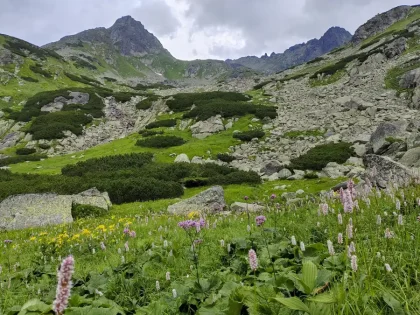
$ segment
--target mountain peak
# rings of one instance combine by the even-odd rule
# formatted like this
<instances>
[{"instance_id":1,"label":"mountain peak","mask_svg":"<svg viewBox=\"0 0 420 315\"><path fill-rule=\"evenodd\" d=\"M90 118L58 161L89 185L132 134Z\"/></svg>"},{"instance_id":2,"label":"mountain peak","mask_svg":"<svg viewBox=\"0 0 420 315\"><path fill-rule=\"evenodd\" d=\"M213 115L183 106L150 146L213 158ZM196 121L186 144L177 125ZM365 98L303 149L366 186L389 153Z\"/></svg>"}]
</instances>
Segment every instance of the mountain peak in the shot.
<instances>
[{"instance_id":1,"label":"mountain peak","mask_svg":"<svg viewBox=\"0 0 420 315\"><path fill-rule=\"evenodd\" d=\"M111 28L113 27L120 26L140 26L143 28L144 28L143 24L139 21L135 20L132 16L128 15L126 16L124 16L116 20L114 24Z\"/></svg>"}]
</instances>

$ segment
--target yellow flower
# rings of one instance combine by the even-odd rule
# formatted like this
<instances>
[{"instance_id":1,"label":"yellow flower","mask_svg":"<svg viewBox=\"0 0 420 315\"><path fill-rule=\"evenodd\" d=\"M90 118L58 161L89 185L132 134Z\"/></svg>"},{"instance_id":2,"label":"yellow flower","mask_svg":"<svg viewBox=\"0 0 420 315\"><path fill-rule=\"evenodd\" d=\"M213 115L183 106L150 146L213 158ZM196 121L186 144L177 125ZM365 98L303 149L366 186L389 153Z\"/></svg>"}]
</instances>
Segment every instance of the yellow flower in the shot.
<instances>
[{"instance_id":1,"label":"yellow flower","mask_svg":"<svg viewBox=\"0 0 420 315\"><path fill-rule=\"evenodd\" d=\"M111 225L108 226L108 227L110 231L114 231L115 229L115 224Z\"/></svg>"},{"instance_id":2,"label":"yellow flower","mask_svg":"<svg viewBox=\"0 0 420 315\"><path fill-rule=\"evenodd\" d=\"M73 234L72 240L78 240L80 238L80 234L75 234L74 236Z\"/></svg>"},{"instance_id":3,"label":"yellow flower","mask_svg":"<svg viewBox=\"0 0 420 315\"><path fill-rule=\"evenodd\" d=\"M44 236L48 234L47 232L42 232L38 235L40 236Z\"/></svg>"},{"instance_id":4,"label":"yellow flower","mask_svg":"<svg viewBox=\"0 0 420 315\"><path fill-rule=\"evenodd\" d=\"M198 211L193 211L188 214L188 218L191 219L196 217L198 218L200 214Z\"/></svg>"},{"instance_id":5,"label":"yellow flower","mask_svg":"<svg viewBox=\"0 0 420 315\"><path fill-rule=\"evenodd\" d=\"M91 233L89 230L85 229L83 229L81 233L83 235L90 235Z\"/></svg>"},{"instance_id":6,"label":"yellow flower","mask_svg":"<svg viewBox=\"0 0 420 315\"><path fill-rule=\"evenodd\" d=\"M35 235L34 237L33 235L30 239L31 241L35 241L36 239Z\"/></svg>"}]
</instances>

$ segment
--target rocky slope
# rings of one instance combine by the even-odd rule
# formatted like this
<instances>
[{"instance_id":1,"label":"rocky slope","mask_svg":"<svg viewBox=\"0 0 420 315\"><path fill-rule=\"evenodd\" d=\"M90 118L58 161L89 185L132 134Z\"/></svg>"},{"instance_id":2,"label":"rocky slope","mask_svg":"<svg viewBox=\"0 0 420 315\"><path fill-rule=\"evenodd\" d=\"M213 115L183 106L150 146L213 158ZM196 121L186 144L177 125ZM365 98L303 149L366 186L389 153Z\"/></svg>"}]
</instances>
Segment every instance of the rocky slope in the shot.
<instances>
[{"instance_id":1,"label":"rocky slope","mask_svg":"<svg viewBox=\"0 0 420 315\"><path fill-rule=\"evenodd\" d=\"M274 73L309 61L314 59L348 43L352 37L350 33L344 29L339 27L332 27L319 39L313 39L307 42L293 46L288 49L283 53L273 53L269 56L266 54L260 58L253 56L244 57L234 60L227 60L228 63L233 64L239 64L261 72Z\"/></svg>"}]
</instances>

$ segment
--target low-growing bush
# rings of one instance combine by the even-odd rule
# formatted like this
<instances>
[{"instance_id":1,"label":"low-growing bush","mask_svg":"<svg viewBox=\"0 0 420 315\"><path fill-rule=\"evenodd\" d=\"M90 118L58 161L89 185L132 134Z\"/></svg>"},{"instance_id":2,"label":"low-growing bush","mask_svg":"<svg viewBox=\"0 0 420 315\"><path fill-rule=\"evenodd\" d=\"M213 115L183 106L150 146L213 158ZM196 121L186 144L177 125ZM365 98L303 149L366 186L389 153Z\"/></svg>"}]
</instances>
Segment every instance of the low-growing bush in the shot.
<instances>
[{"instance_id":1,"label":"low-growing bush","mask_svg":"<svg viewBox=\"0 0 420 315\"><path fill-rule=\"evenodd\" d=\"M36 152L36 149L34 148L19 148L17 149L16 150L16 154L19 155L28 155L32 154Z\"/></svg>"},{"instance_id":2,"label":"low-growing bush","mask_svg":"<svg viewBox=\"0 0 420 315\"><path fill-rule=\"evenodd\" d=\"M81 135L83 131L83 126L91 122L93 118L80 111L62 111L60 112L55 112L40 116L35 119L30 127L29 126L28 132L32 134L34 140L45 139L51 140L52 139L59 139L64 137L64 131L68 130L77 135Z\"/></svg>"},{"instance_id":3,"label":"low-growing bush","mask_svg":"<svg viewBox=\"0 0 420 315\"><path fill-rule=\"evenodd\" d=\"M354 154L354 149L350 147L353 144L344 142L338 143L332 143L324 144L314 147L304 154L292 160L289 167L293 169L306 170L321 170L330 162L335 162L341 164L345 162Z\"/></svg>"},{"instance_id":4,"label":"low-growing bush","mask_svg":"<svg viewBox=\"0 0 420 315\"><path fill-rule=\"evenodd\" d=\"M308 172L304 174L304 178L307 179L315 179L319 178L318 174L315 172Z\"/></svg>"},{"instance_id":5,"label":"low-growing bush","mask_svg":"<svg viewBox=\"0 0 420 315\"><path fill-rule=\"evenodd\" d=\"M150 95L145 99L141 101L136 104L136 108L140 110L146 110L152 107L153 102L158 100L160 98L156 95Z\"/></svg>"},{"instance_id":6,"label":"low-growing bush","mask_svg":"<svg viewBox=\"0 0 420 315\"><path fill-rule=\"evenodd\" d=\"M180 112L188 110L195 104L197 106L204 101L206 102L217 99L220 100L234 102L244 102L249 100L251 98L248 96L240 93L234 92L225 92L217 91L215 92L189 93L181 93L173 95L174 100L168 100L166 103L170 109L176 112Z\"/></svg>"},{"instance_id":7,"label":"low-growing bush","mask_svg":"<svg viewBox=\"0 0 420 315\"><path fill-rule=\"evenodd\" d=\"M160 120L150 123L144 127L147 129L152 129L162 127L173 127L177 125L177 123L176 119L169 119L165 120Z\"/></svg>"},{"instance_id":8,"label":"low-growing bush","mask_svg":"<svg viewBox=\"0 0 420 315\"><path fill-rule=\"evenodd\" d=\"M217 158L221 161L228 163L233 162L231 161L235 160L235 156L234 158L232 155L224 153L219 153L218 155L217 153Z\"/></svg>"},{"instance_id":9,"label":"low-growing bush","mask_svg":"<svg viewBox=\"0 0 420 315\"><path fill-rule=\"evenodd\" d=\"M307 64L310 64L318 62L325 60L323 57L319 57L315 58L307 62Z\"/></svg>"},{"instance_id":10,"label":"low-growing bush","mask_svg":"<svg viewBox=\"0 0 420 315\"><path fill-rule=\"evenodd\" d=\"M100 217L104 215L108 212L107 210L100 207L90 205L74 204L73 203L71 214L73 218L74 219L87 218L91 218Z\"/></svg>"},{"instance_id":11,"label":"low-growing bush","mask_svg":"<svg viewBox=\"0 0 420 315\"><path fill-rule=\"evenodd\" d=\"M15 164L27 161L39 161L39 160L47 158L47 156L46 155L36 154L38 155L33 154L31 155L25 155L10 157L2 159L0 159L0 167L6 166L8 165Z\"/></svg>"},{"instance_id":12,"label":"low-growing bush","mask_svg":"<svg viewBox=\"0 0 420 315\"><path fill-rule=\"evenodd\" d=\"M157 135L161 135L165 133L163 131L147 130L148 129L139 131L139 135L140 134L144 137L148 137Z\"/></svg>"},{"instance_id":13,"label":"low-growing bush","mask_svg":"<svg viewBox=\"0 0 420 315\"><path fill-rule=\"evenodd\" d=\"M261 130L249 130L251 131L238 132L233 134L233 137L242 141L250 141L255 138L261 138L265 136L265 132Z\"/></svg>"},{"instance_id":14,"label":"low-growing bush","mask_svg":"<svg viewBox=\"0 0 420 315\"><path fill-rule=\"evenodd\" d=\"M73 56L69 59L72 60L74 63L75 67L80 68L86 68L92 70L97 70L97 67L94 65L86 61L81 58L74 56Z\"/></svg>"},{"instance_id":15,"label":"low-growing bush","mask_svg":"<svg viewBox=\"0 0 420 315\"><path fill-rule=\"evenodd\" d=\"M133 154L115 155L107 156L99 158L94 158L79 162L77 164L65 166L62 170L62 174L68 176L81 176L88 173L99 173L106 172L115 171L126 168L140 168L146 164L151 163L153 158L153 154L149 153L131 153Z\"/></svg>"},{"instance_id":16,"label":"low-growing bush","mask_svg":"<svg viewBox=\"0 0 420 315\"><path fill-rule=\"evenodd\" d=\"M73 81L85 84L87 85L96 86L98 81L92 78L90 78L86 76L79 76L66 72L64 72L65 76L66 76Z\"/></svg>"},{"instance_id":17,"label":"low-growing bush","mask_svg":"<svg viewBox=\"0 0 420 315\"><path fill-rule=\"evenodd\" d=\"M137 146L152 148L166 148L175 146L179 146L185 144L186 142L184 139L176 136L167 136L161 135L163 136L159 136L151 137L146 139L138 140L136 143Z\"/></svg>"},{"instance_id":18,"label":"low-growing bush","mask_svg":"<svg viewBox=\"0 0 420 315\"><path fill-rule=\"evenodd\" d=\"M206 186L209 185L209 179L207 178L203 178L199 177L197 178L188 178L184 179L183 183L186 188L190 188Z\"/></svg>"},{"instance_id":19,"label":"low-growing bush","mask_svg":"<svg viewBox=\"0 0 420 315\"><path fill-rule=\"evenodd\" d=\"M39 82L39 80L34 78L25 76L21 76L21 80L22 79L28 82Z\"/></svg>"},{"instance_id":20,"label":"low-growing bush","mask_svg":"<svg viewBox=\"0 0 420 315\"><path fill-rule=\"evenodd\" d=\"M127 102L131 100L131 98L136 96L141 95L137 93L125 92L117 92L112 94L116 101L121 102Z\"/></svg>"},{"instance_id":21,"label":"low-growing bush","mask_svg":"<svg viewBox=\"0 0 420 315\"><path fill-rule=\"evenodd\" d=\"M109 82L117 82L118 80L114 78L108 77L103 77L103 79Z\"/></svg>"},{"instance_id":22,"label":"low-growing bush","mask_svg":"<svg viewBox=\"0 0 420 315\"><path fill-rule=\"evenodd\" d=\"M37 64L36 65L32 65L29 67L32 72L39 74L47 78L52 78L52 74L49 72L41 68L43 67Z\"/></svg>"},{"instance_id":23,"label":"low-growing bush","mask_svg":"<svg viewBox=\"0 0 420 315\"><path fill-rule=\"evenodd\" d=\"M5 35L1 35L6 38L5 48L17 54L22 56L27 57L26 50L31 54L35 55L41 59L45 60L48 57L52 57L63 61L63 57L58 54L54 51L47 49L41 48L37 46L22 40Z\"/></svg>"},{"instance_id":24,"label":"low-growing bush","mask_svg":"<svg viewBox=\"0 0 420 315\"><path fill-rule=\"evenodd\" d=\"M259 184L261 183L261 179L259 175L255 172L251 171L240 171L236 170L224 176L220 176L210 177L209 180L209 184L216 185L221 185L242 184L244 183L249 184Z\"/></svg>"}]
</instances>

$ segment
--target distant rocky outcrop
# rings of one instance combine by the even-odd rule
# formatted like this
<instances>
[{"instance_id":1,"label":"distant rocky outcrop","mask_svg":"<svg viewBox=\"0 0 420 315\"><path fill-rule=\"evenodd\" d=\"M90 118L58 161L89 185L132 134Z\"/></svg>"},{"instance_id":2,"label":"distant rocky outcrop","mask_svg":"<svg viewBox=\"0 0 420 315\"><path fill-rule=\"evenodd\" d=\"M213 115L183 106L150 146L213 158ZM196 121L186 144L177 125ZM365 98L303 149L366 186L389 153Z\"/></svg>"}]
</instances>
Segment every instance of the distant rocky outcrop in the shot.
<instances>
[{"instance_id":1,"label":"distant rocky outcrop","mask_svg":"<svg viewBox=\"0 0 420 315\"><path fill-rule=\"evenodd\" d=\"M399 6L381 14L379 14L369 20L364 24L357 29L351 40L352 43L357 44L370 37L378 33L383 31L394 23L407 17L412 8L411 6Z\"/></svg>"},{"instance_id":2,"label":"distant rocky outcrop","mask_svg":"<svg viewBox=\"0 0 420 315\"><path fill-rule=\"evenodd\" d=\"M230 64L237 64L259 71L270 73L277 72L314 59L332 50L345 44L350 41L352 35L346 30L340 27L332 27L319 39L313 39L305 43L292 46L283 53L273 53L269 56L266 54L260 58L253 56L244 57L234 60L228 59L226 62Z\"/></svg>"},{"instance_id":3,"label":"distant rocky outcrop","mask_svg":"<svg viewBox=\"0 0 420 315\"><path fill-rule=\"evenodd\" d=\"M224 197L224 189L220 186L214 186L188 199L183 200L168 207L168 212L172 214L179 215L184 215L189 213L195 211L202 213L213 213L217 212L222 211L226 204Z\"/></svg>"},{"instance_id":4,"label":"distant rocky outcrop","mask_svg":"<svg viewBox=\"0 0 420 315\"><path fill-rule=\"evenodd\" d=\"M26 194L11 196L4 200L0 204L0 230L13 230L45 226L50 225L54 225L73 222L72 212L72 208L74 204L89 205L99 207L108 210L111 204L108 194L99 192L95 187L79 194L75 195L39 194Z\"/></svg>"}]
</instances>

